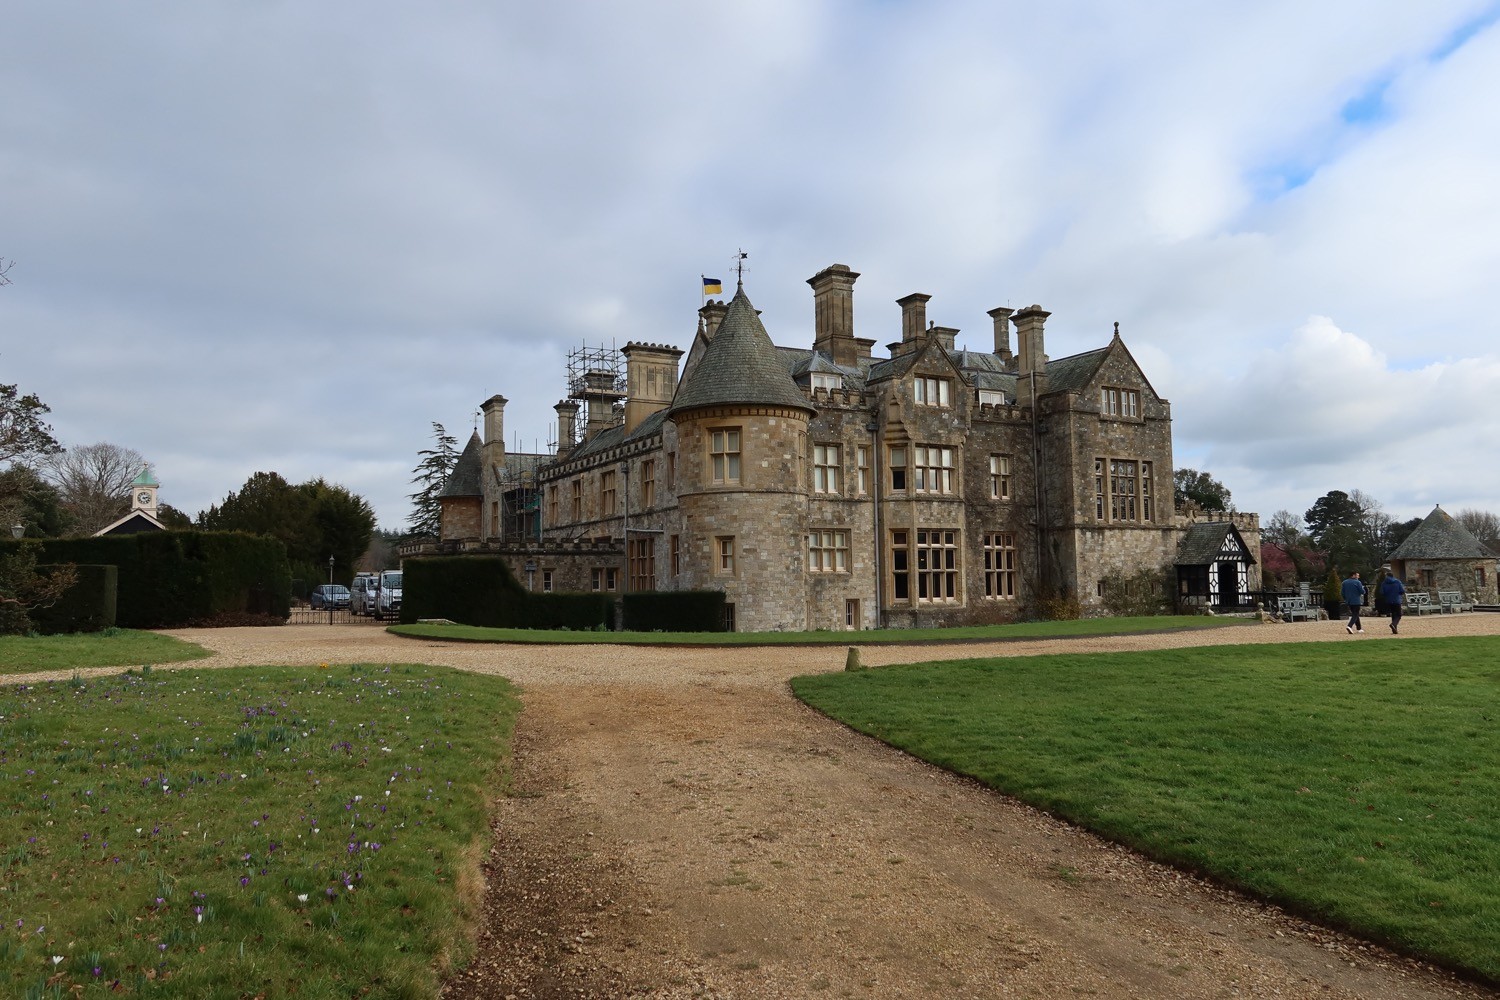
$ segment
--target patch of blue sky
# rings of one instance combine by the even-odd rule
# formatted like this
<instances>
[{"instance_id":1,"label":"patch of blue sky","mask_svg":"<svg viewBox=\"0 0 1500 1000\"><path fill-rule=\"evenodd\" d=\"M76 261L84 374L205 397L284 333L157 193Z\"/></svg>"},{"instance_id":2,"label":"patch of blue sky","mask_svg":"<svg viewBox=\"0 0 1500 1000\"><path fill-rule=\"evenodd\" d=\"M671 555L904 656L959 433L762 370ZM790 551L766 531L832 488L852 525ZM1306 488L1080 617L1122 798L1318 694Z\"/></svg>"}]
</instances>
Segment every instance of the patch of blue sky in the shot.
<instances>
[{"instance_id":1,"label":"patch of blue sky","mask_svg":"<svg viewBox=\"0 0 1500 1000\"><path fill-rule=\"evenodd\" d=\"M1484 11L1458 27L1428 54L1428 62L1435 63L1443 61L1480 33L1500 22L1500 1L1488 5Z\"/></svg>"},{"instance_id":2,"label":"patch of blue sky","mask_svg":"<svg viewBox=\"0 0 1500 1000\"><path fill-rule=\"evenodd\" d=\"M1390 113L1386 100L1386 92L1395 78L1393 74L1376 79L1360 93L1344 104L1340 111L1340 118L1346 125L1368 125L1377 124L1388 118Z\"/></svg>"},{"instance_id":3,"label":"patch of blue sky","mask_svg":"<svg viewBox=\"0 0 1500 1000\"><path fill-rule=\"evenodd\" d=\"M1265 165L1249 172L1247 180L1257 200L1262 202L1276 199L1305 185L1315 175L1321 164L1304 157L1298 157Z\"/></svg>"}]
</instances>

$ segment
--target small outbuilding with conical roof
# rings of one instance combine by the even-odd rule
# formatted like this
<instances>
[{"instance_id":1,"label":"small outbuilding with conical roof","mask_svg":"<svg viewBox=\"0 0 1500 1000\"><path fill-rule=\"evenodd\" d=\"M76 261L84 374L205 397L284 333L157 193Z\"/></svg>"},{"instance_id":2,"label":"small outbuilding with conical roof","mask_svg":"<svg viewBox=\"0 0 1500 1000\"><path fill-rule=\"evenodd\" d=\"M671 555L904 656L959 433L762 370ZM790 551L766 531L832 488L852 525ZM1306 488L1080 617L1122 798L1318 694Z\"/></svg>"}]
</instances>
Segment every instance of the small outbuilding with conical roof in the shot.
<instances>
[{"instance_id":1,"label":"small outbuilding with conical roof","mask_svg":"<svg viewBox=\"0 0 1500 1000\"><path fill-rule=\"evenodd\" d=\"M1387 558L1392 572L1405 582L1409 590L1437 592L1452 591L1462 592L1468 601L1486 604L1497 604L1497 555L1439 506L1435 508Z\"/></svg>"}]
</instances>

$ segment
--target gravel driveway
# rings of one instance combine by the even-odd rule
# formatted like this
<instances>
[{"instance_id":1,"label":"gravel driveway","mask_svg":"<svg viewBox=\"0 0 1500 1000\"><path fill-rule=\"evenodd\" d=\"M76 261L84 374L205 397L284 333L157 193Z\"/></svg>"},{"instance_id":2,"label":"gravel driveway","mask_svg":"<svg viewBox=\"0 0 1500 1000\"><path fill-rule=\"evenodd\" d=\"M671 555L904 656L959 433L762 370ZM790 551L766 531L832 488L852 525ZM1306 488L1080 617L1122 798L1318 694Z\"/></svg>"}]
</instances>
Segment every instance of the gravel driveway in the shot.
<instances>
[{"instance_id":1,"label":"gravel driveway","mask_svg":"<svg viewBox=\"0 0 1500 1000\"><path fill-rule=\"evenodd\" d=\"M1431 998L1498 995L1205 885L840 727L794 701L785 682L794 674L843 669L845 647L728 649L484 646L400 639L364 626L173 631L216 652L208 663L424 662L507 676L524 691L512 795L496 796L495 842L487 864L486 916L479 959L446 987L449 997L1117 997ZM1350 638L1339 623L1268 625L1210 632L981 644L865 647L869 665L943 658L1307 640L1408 643L1427 635L1500 634L1500 614L1408 618L1398 639L1376 621L1365 638Z\"/></svg>"}]
</instances>

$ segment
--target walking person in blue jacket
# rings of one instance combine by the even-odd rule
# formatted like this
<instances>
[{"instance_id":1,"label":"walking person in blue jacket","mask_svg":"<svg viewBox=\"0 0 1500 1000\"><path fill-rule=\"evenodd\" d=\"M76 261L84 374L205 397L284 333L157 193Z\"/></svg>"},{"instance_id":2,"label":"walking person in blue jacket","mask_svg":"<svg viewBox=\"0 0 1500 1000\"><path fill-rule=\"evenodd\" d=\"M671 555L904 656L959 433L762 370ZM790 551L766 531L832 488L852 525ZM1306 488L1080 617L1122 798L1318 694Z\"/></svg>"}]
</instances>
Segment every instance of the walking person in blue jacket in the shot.
<instances>
[{"instance_id":1,"label":"walking person in blue jacket","mask_svg":"<svg viewBox=\"0 0 1500 1000\"><path fill-rule=\"evenodd\" d=\"M1405 588L1401 580L1393 574L1387 574L1380 586L1380 595L1390 614L1390 628L1393 634L1399 634L1399 625L1403 612Z\"/></svg>"},{"instance_id":2,"label":"walking person in blue jacket","mask_svg":"<svg viewBox=\"0 0 1500 1000\"><path fill-rule=\"evenodd\" d=\"M1346 626L1346 631L1353 635L1357 630L1361 635L1364 631L1360 619L1360 612L1366 596L1366 589L1360 578L1359 571L1354 571L1343 583L1341 589L1342 598L1349 607L1351 616Z\"/></svg>"}]
</instances>

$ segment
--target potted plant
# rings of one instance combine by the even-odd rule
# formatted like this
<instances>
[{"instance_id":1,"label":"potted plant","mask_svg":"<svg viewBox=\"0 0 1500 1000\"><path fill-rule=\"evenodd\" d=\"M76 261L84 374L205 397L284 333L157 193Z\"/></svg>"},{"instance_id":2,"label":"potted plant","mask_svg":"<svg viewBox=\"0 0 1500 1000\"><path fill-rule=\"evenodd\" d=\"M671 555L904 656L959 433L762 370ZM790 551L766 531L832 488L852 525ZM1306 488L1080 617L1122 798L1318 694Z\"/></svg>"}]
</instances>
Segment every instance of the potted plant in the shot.
<instances>
[{"instance_id":1,"label":"potted plant","mask_svg":"<svg viewBox=\"0 0 1500 1000\"><path fill-rule=\"evenodd\" d=\"M1337 620L1341 617L1340 613L1341 605L1341 580L1336 569L1331 568L1325 581L1323 596L1323 604L1329 620Z\"/></svg>"}]
</instances>

